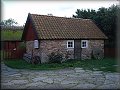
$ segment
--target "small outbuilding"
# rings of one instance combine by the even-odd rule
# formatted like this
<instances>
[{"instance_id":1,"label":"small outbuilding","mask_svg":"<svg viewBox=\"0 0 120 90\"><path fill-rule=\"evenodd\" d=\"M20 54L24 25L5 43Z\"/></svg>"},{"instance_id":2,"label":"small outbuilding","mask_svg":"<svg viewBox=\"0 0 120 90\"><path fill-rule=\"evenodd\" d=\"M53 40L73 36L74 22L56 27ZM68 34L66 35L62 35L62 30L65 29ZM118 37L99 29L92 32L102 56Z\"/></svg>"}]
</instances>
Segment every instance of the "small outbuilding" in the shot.
<instances>
[{"instance_id":1,"label":"small outbuilding","mask_svg":"<svg viewBox=\"0 0 120 90\"><path fill-rule=\"evenodd\" d=\"M67 53L68 56L68 59L91 59L93 50L97 48L98 50L98 48L104 52L104 40L107 39L107 38L103 32L97 27L93 21L89 19L73 18L61 17L44 15L30 14L29 12L27 19L24 29L23 33L22 38L26 43L26 53L31 54L34 56L36 56L34 55L40 56L42 64L43 63L48 61L48 56L50 53L60 51L63 55L65 59Z\"/></svg>"},{"instance_id":2,"label":"small outbuilding","mask_svg":"<svg viewBox=\"0 0 120 90\"><path fill-rule=\"evenodd\" d=\"M2 59L18 59L23 58L23 54L24 54L26 50L25 51L25 46L24 48L20 48L23 44L22 45L23 41L21 39L23 31L23 27L21 26L17 27L19 26L1 26L1 42L0 40L1 45L1 49Z\"/></svg>"}]
</instances>

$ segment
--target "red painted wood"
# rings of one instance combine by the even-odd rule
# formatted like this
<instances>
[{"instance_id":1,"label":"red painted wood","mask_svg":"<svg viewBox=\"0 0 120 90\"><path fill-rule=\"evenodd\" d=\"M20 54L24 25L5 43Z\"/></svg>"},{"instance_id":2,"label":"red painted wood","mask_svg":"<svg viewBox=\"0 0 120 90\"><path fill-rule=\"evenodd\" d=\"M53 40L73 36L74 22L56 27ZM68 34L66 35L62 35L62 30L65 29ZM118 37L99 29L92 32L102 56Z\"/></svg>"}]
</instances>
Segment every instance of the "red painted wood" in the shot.
<instances>
[{"instance_id":1,"label":"red painted wood","mask_svg":"<svg viewBox=\"0 0 120 90\"><path fill-rule=\"evenodd\" d=\"M117 52L116 48L104 48L104 53L105 57L111 57L115 58L117 56L116 53L117 55L116 51Z\"/></svg>"},{"instance_id":2,"label":"red painted wood","mask_svg":"<svg viewBox=\"0 0 120 90\"><path fill-rule=\"evenodd\" d=\"M18 48L18 47L21 42L19 41L6 41L8 42L4 42L4 51L8 53L4 54L4 58L10 58L8 59L12 58L13 59L22 58L24 53L25 53L26 50L24 49ZM16 51L15 49L16 47Z\"/></svg>"},{"instance_id":3,"label":"red painted wood","mask_svg":"<svg viewBox=\"0 0 120 90\"><path fill-rule=\"evenodd\" d=\"M29 24L28 30L26 30L27 32L26 33L25 40L28 41L34 40L36 36L35 35L34 31L33 30L32 24Z\"/></svg>"}]
</instances>

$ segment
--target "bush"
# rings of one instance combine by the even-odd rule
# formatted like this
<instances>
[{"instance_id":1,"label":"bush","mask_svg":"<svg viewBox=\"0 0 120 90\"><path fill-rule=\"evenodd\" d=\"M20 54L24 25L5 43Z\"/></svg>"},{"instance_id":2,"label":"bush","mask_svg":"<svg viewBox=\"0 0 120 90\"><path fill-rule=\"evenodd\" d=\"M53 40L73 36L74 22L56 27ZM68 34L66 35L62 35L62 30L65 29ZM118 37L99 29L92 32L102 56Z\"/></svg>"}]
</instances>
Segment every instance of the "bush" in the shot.
<instances>
[{"instance_id":1,"label":"bush","mask_svg":"<svg viewBox=\"0 0 120 90\"><path fill-rule=\"evenodd\" d=\"M26 47L25 42L21 42L18 46L19 49L25 49Z\"/></svg>"},{"instance_id":2,"label":"bush","mask_svg":"<svg viewBox=\"0 0 120 90\"><path fill-rule=\"evenodd\" d=\"M57 53L53 52L49 55L48 54L49 59L49 63L61 63L63 59L63 55L61 53L55 52Z\"/></svg>"},{"instance_id":3,"label":"bush","mask_svg":"<svg viewBox=\"0 0 120 90\"><path fill-rule=\"evenodd\" d=\"M104 58L104 54L102 50L100 49L95 48L94 50L93 48L92 57L92 58L96 59L100 59L99 60Z\"/></svg>"},{"instance_id":4,"label":"bush","mask_svg":"<svg viewBox=\"0 0 120 90\"><path fill-rule=\"evenodd\" d=\"M38 56L34 56L32 59L32 64L40 64L41 62L40 57Z\"/></svg>"}]
</instances>

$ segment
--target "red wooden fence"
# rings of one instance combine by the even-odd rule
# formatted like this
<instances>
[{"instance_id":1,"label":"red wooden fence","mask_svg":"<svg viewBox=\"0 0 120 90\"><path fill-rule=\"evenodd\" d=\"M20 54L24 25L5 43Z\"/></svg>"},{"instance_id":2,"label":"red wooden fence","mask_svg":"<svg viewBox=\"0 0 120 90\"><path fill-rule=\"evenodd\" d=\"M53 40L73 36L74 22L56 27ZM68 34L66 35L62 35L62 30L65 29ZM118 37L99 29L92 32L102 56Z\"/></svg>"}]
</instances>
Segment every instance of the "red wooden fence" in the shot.
<instances>
[{"instance_id":1,"label":"red wooden fence","mask_svg":"<svg viewBox=\"0 0 120 90\"><path fill-rule=\"evenodd\" d=\"M5 43L4 41L3 54L3 58L6 59L15 59L22 58L24 53L25 53L26 50L21 48L18 48L18 45L22 42L20 41L6 41Z\"/></svg>"},{"instance_id":2,"label":"red wooden fence","mask_svg":"<svg viewBox=\"0 0 120 90\"><path fill-rule=\"evenodd\" d=\"M117 51L116 48L104 48L104 53L105 57L111 57L115 58L117 53L115 52Z\"/></svg>"}]
</instances>

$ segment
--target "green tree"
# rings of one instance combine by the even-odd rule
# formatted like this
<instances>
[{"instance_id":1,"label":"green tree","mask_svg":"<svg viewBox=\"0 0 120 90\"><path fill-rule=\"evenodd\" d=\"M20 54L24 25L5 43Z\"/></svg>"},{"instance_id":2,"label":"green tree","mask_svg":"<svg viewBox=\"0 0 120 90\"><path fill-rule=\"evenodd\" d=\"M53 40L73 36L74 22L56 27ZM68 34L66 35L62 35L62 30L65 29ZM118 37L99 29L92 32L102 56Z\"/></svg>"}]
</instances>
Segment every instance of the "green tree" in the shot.
<instances>
[{"instance_id":1,"label":"green tree","mask_svg":"<svg viewBox=\"0 0 120 90\"><path fill-rule=\"evenodd\" d=\"M13 26L18 24L14 19L10 18L9 19L1 21L0 24L0 25L9 26Z\"/></svg>"},{"instance_id":2,"label":"green tree","mask_svg":"<svg viewBox=\"0 0 120 90\"><path fill-rule=\"evenodd\" d=\"M76 13L75 11L76 15L73 15L74 18L79 18L88 19L92 19L96 24L102 31L103 32L108 36L109 40L108 39L105 43L106 46L115 46L116 44L116 35L117 29L116 31L117 20L116 22L117 18L117 14L118 10L120 10L117 6L113 5L111 7L107 8L102 7L97 10L98 11L91 9L93 10L87 9L89 10L83 10L77 9Z\"/></svg>"}]
</instances>

